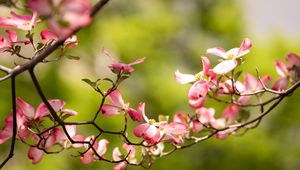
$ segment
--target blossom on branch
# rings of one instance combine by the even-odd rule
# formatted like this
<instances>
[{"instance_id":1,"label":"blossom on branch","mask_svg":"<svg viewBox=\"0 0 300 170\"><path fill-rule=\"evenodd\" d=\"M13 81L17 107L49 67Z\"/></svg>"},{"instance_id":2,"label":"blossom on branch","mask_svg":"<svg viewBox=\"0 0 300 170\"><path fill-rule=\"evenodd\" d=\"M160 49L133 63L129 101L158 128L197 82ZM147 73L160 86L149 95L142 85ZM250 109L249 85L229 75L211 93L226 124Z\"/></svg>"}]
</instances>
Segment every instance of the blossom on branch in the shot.
<instances>
[{"instance_id":1,"label":"blossom on branch","mask_svg":"<svg viewBox=\"0 0 300 170\"><path fill-rule=\"evenodd\" d=\"M238 59L250 52L249 50L252 46L252 43L250 39L246 38L245 38L241 44L239 48L234 48L230 50L226 51L222 48L218 47L212 48L207 49L207 53L221 57L223 60L218 64L214 67L213 71L217 74L225 74L233 70L239 63Z\"/></svg>"},{"instance_id":2,"label":"blossom on branch","mask_svg":"<svg viewBox=\"0 0 300 170\"><path fill-rule=\"evenodd\" d=\"M40 15L48 18L48 23L51 30L60 38L64 38L69 35L76 29L81 28L86 26L90 23L92 19L90 15L92 8L91 3L87 0L58 0L60 1L54 0L26 0L27 4L30 9L36 12Z\"/></svg>"},{"instance_id":3,"label":"blossom on branch","mask_svg":"<svg viewBox=\"0 0 300 170\"><path fill-rule=\"evenodd\" d=\"M33 15L19 15L14 12L11 12L12 17L0 17L0 27L4 27L4 26L21 29L21 30L30 31L35 25L39 23L39 21L37 19L37 13L33 12Z\"/></svg>"}]
</instances>

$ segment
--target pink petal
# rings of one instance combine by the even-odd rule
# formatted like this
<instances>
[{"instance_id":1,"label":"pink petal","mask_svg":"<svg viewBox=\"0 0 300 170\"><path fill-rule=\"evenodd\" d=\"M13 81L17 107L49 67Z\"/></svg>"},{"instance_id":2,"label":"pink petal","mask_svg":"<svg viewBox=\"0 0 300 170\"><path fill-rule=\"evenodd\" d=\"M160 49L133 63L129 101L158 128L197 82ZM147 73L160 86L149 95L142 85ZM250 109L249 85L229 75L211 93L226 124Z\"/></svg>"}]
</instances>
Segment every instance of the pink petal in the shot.
<instances>
[{"instance_id":1,"label":"pink petal","mask_svg":"<svg viewBox=\"0 0 300 170\"><path fill-rule=\"evenodd\" d=\"M57 41L58 39L57 35L51 31L47 29L40 32L42 33L40 33L43 43L45 44L50 41Z\"/></svg>"},{"instance_id":2,"label":"pink petal","mask_svg":"<svg viewBox=\"0 0 300 170\"><path fill-rule=\"evenodd\" d=\"M275 63L275 67L278 74L282 77L286 77L288 75L288 71L287 67L284 63L280 61L276 61Z\"/></svg>"},{"instance_id":3,"label":"pink petal","mask_svg":"<svg viewBox=\"0 0 300 170\"><path fill-rule=\"evenodd\" d=\"M62 109L61 112L65 113L70 116L74 116L78 114L76 111L68 109Z\"/></svg>"},{"instance_id":4,"label":"pink petal","mask_svg":"<svg viewBox=\"0 0 300 170\"><path fill-rule=\"evenodd\" d=\"M190 124L190 126L193 132L197 133L203 130L204 126L201 124L199 120L197 120L193 119Z\"/></svg>"},{"instance_id":5,"label":"pink petal","mask_svg":"<svg viewBox=\"0 0 300 170\"><path fill-rule=\"evenodd\" d=\"M114 166L113 170L125 170L127 166L127 163L123 161L124 162L118 163L118 164Z\"/></svg>"},{"instance_id":6,"label":"pink petal","mask_svg":"<svg viewBox=\"0 0 300 170\"><path fill-rule=\"evenodd\" d=\"M206 50L206 53L209 54L215 55L220 57L224 59L227 59L227 57L226 53L224 49L219 47L215 47L217 48L210 48Z\"/></svg>"},{"instance_id":7,"label":"pink petal","mask_svg":"<svg viewBox=\"0 0 300 170\"><path fill-rule=\"evenodd\" d=\"M118 147L117 147L115 148L114 148L112 153L112 157L114 161L118 161L122 160L121 156L122 158L122 155Z\"/></svg>"},{"instance_id":8,"label":"pink petal","mask_svg":"<svg viewBox=\"0 0 300 170\"><path fill-rule=\"evenodd\" d=\"M237 65L237 64L236 60L225 60L223 61L218 64L213 68L213 72L217 74L225 74L233 70Z\"/></svg>"},{"instance_id":9,"label":"pink petal","mask_svg":"<svg viewBox=\"0 0 300 170\"><path fill-rule=\"evenodd\" d=\"M210 122L211 122L212 119L214 119L215 111L213 108L206 108L202 107L202 108L196 110L196 113L200 115L199 120L202 124L206 124Z\"/></svg>"},{"instance_id":10,"label":"pink petal","mask_svg":"<svg viewBox=\"0 0 300 170\"><path fill-rule=\"evenodd\" d=\"M213 118L210 122L211 126L217 129L220 129L225 127L226 123L225 124L225 119L221 118L219 119L215 119Z\"/></svg>"},{"instance_id":11,"label":"pink petal","mask_svg":"<svg viewBox=\"0 0 300 170\"><path fill-rule=\"evenodd\" d=\"M0 132L0 144L2 144L6 142L6 141L12 137L13 131L13 124L11 123L6 123Z\"/></svg>"},{"instance_id":12,"label":"pink petal","mask_svg":"<svg viewBox=\"0 0 300 170\"><path fill-rule=\"evenodd\" d=\"M33 107L29 104L25 102L25 101L20 98L17 98L16 102L23 114L24 115L29 119L33 119L35 116L35 111Z\"/></svg>"},{"instance_id":13,"label":"pink petal","mask_svg":"<svg viewBox=\"0 0 300 170\"><path fill-rule=\"evenodd\" d=\"M110 143L105 139L103 139L99 141L98 146L97 153L101 156L103 156L106 152L108 143Z\"/></svg>"},{"instance_id":14,"label":"pink petal","mask_svg":"<svg viewBox=\"0 0 300 170\"><path fill-rule=\"evenodd\" d=\"M94 154L89 153L91 152L86 152L88 153L83 154L80 159L80 162L83 164L89 164L93 162L94 162Z\"/></svg>"},{"instance_id":15,"label":"pink petal","mask_svg":"<svg viewBox=\"0 0 300 170\"><path fill-rule=\"evenodd\" d=\"M208 71L209 73L210 66L210 62L208 58L204 56L202 56L201 59L202 59L203 69L203 74L207 75Z\"/></svg>"},{"instance_id":16,"label":"pink petal","mask_svg":"<svg viewBox=\"0 0 300 170\"><path fill-rule=\"evenodd\" d=\"M128 153L129 153L128 157L131 158L133 158L135 156L136 152L135 148L131 145L129 145L125 143L124 142L123 147L127 152Z\"/></svg>"},{"instance_id":17,"label":"pink petal","mask_svg":"<svg viewBox=\"0 0 300 170\"><path fill-rule=\"evenodd\" d=\"M273 85L272 88L272 90L282 91L286 90L289 82L287 78L283 77L282 77L277 80L276 81Z\"/></svg>"},{"instance_id":18,"label":"pink petal","mask_svg":"<svg viewBox=\"0 0 300 170\"><path fill-rule=\"evenodd\" d=\"M14 31L10 30L6 30L6 32L8 35L10 41L13 42L17 42L17 33Z\"/></svg>"},{"instance_id":19,"label":"pink petal","mask_svg":"<svg viewBox=\"0 0 300 170\"><path fill-rule=\"evenodd\" d=\"M195 81L196 81L196 79L194 75L188 74L183 74L179 72L179 71L178 69L175 73L175 80L180 84L184 84L191 83Z\"/></svg>"},{"instance_id":20,"label":"pink petal","mask_svg":"<svg viewBox=\"0 0 300 170\"><path fill-rule=\"evenodd\" d=\"M145 57L138 59L135 61L128 64L128 65L132 66L133 65L139 64L145 61L146 57Z\"/></svg>"},{"instance_id":21,"label":"pink petal","mask_svg":"<svg viewBox=\"0 0 300 170\"><path fill-rule=\"evenodd\" d=\"M252 43L250 39L249 38L245 38L242 43L239 49L237 56L237 58L242 56L248 53L249 53L249 49L252 47Z\"/></svg>"},{"instance_id":22,"label":"pink petal","mask_svg":"<svg viewBox=\"0 0 300 170\"><path fill-rule=\"evenodd\" d=\"M36 164L40 162L42 160L44 152L43 151L38 149L35 147L30 147L30 149L28 151L28 158L32 160L32 164Z\"/></svg>"},{"instance_id":23,"label":"pink petal","mask_svg":"<svg viewBox=\"0 0 300 170\"><path fill-rule=\"evenodd\" d=\"M117 107L122 108L123 108L124 102L121 95L120 91L116 89L117 90L115 90L109 93L111 94L108 95L108 99L111 104Z\"/></svg>"},{"instance_id":24,"label":"pink petal","mask_svg":"<svg viewBox=\"0 0 300 170\"><path fill-rule=\"evenodd\" d=\"M118 107L112 105L106 104L104 104L101 109L101 110L103 114L103 116L111 116L115 115L120 114L121 109Z\"/></svg>"},{"instance_id":25,"label":"pink petal","mask_svg":"<svg viewBox=\"0 0 300 170\"><path fill-rule=\"evenodd\" d=\"M161 137L160 131L154 126L152 125L150 125L148 129L144 132L144 136L143 136L146 142L151 145L154 144L156 144L160 141Z\"/></svg>"},{"instance_id":26,"label":"pink petal","mask_svg":"<svg viewBox=\"0 0 300 170\"><path fill-rule=\"evenodd\" d=\"M223 112L222 117L223 118L227 119L229 122L234 122L236 119L239 109L239 107L235 105L230 105L226 107Z\"/></svg>"},{"instance_id":27,"label":"pink petal","mask_svg":"<svg viewBox=\"0 0 300 170\"><path fill-rule=\"evenodd\" d=\"M72 137L73 140L79 142L84 142L85 141L85 137L81 135L76 135ZM77 148L83 147L83 144L77 143L76 144L72 144L72 147Z\"/></svg>"},{"instance_id":28,"label":"pink petal","mask_svg":"<svg viewBox=\"0 0 300 170\"><path fill-rule=\"evenodd\" d=\"M246 104L251 98L251 96L241 96L240 98L239 96L238 103L242 104Z\"/></svg>"},{"instance_id":29,"label":"pink petal","mask_svg":"<svg viewBox=\"0 0 300 170\"><path fill-rule=\"evenodd\" d=\"M50 113L47 107L44 103L41 103L38 107L36 111L35 119L40 119L50 114ZM57 99L52 99L54 100L48 100L48 101L56 113L57 112L61 110L61 109L65 104L65 102L61 100Z\"/></svg>"},{"instance_id":30,"label":"pink petal","mask_svg":"<svg viewBox=\"0 0 300 170\"><path fill-rule=\"evenodd\" d=\"M151 126L150 125L146 123L142 124L141 124L135 127L134 131L134 135L137 137L142 137L147 129Z\"/></svg>"},{"instance_id":31,"label":"pink petal","mask_svg":"<svg viewBox=\"0 0 300 170\"><path fill-rule=\"evenodd\" d=\"M189 100L189 104L192 106L190 107L197 108L202 107L204 103L209 87L207 82L205 80L201 80L194 83L189 90L188 94Z\"/></svg>"},{"instance_id":32,"label":"pink petal","mask_svg":"<svg viewBox=\"0 0 300 170\"><path fill-rule=\"evenodd\" d=\"M76 35L73 35L67 39L64 43L64 46L67 46L69 48L73 48L77 46L78 44L78 40Z\"/></svg>"},{"instance_id":33,"label":"pink petal","mask_svg":"<svg viewBox=\"0 0 300 170\"><path fill-rule=\"evenodd\" d=\"M130 116L132 119L132 120L140 122L142 122L143 118L142 114L140 113L142 112L139 112L131 108L127 109L126 111Z\"/></svg>"},{"instance_id":34,"label":"pink petal","mask_svg":"<svg viewBox=\"0 0 300 170\"><path fill-rule=\"evenodd\" d=\"M288 69L293 69L294 66L299 67L300 67L300 58L297 54L293 53L289 53L286 57L286 59L288 63L287 65Z\"/></svg>"},{"instance_id":35,"label":"pink petal","mask_svg":"<svg viewBox=\"0 0 300 170\"><path fill-rule=\"evenodd\" d=\"M248 73L247 73L245 74L244 75L244 84L246 89L251 91L255 91L256 90L259 83L257 79L255 77Z\"/></svg>"}]
</instances>

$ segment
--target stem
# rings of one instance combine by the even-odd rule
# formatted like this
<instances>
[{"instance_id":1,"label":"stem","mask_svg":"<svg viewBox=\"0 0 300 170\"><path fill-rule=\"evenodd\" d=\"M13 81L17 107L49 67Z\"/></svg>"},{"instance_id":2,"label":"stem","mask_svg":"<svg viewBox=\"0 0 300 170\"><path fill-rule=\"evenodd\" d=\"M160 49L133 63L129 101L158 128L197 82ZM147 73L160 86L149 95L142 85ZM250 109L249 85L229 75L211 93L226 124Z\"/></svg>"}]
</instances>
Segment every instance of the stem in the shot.
<instances>
[{"instance_id":1,"label":"stem","mask_svg":"<svg viewBox=\"0 0 300 170\"><path fill-rule=\"evenodd\" d=\"M14 155L14 151L16 139L17 131L17 119L16 102L16 95L15 80L15 76L12 76L11 79L11 92L12 102L13 118L13 124L12 139L10 149L10 151L8 155L4 161L0 164L0 170Z\"/></svg>"}]
</instances>

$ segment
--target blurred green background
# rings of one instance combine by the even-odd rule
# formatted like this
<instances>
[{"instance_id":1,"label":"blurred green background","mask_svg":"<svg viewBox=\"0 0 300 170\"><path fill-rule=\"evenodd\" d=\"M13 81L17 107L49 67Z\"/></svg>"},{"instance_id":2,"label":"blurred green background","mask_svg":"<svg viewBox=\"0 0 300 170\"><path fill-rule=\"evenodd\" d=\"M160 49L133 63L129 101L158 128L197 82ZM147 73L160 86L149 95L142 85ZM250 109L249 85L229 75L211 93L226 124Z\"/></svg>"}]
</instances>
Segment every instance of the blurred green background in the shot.
<instances>
[{"instance_id":1,"label":"blurred green background","mask_svg":"<svg viewBox=\"0 0 300 170\"><path fill-rule=\"evenodd\" d=\"M78 33L79 41L79 46L69 51L70 54L75 54L81 57L80 61L63 59L58 62L47 64L40 64L37 70L39 79L48 99L58 98L67 101L66 108L72 108L80 113L72 120L87 120L91 118L99 105L100 97L86 84L80 80L84 78L94 79L113 76L107 66L112 60L100 52L103 47L119 60L127 63L146 55L147 60L142 64L136 66L132 77L123 83L120 87L125 101L130 101L134 108L139 101L146 101L146 111L149 117L155 118L159 114L167 114L172 115L179 111L187 113L193 113L187 103L187 91L190 86L183 86L176 83L173 77L174 71L178 69L185 73L196 73L202 70L200 55L205 55L205 50L210 47L221 46L227 49L238 47L244 37L249 37L253 42L253 47L250 54L246 56L246 63L241 67L246 72L255 73L255 69L259 68L261 74L269 74L275 79L276 75L274 64L274 60L284 60L284 56L291 51L300 54L299 39L292 34L288 35L275 28L268 31L268 35L258 34L252 30L252 24L247 18L255 19L253 15L247 11L247 3L236 0L191 0L187 1L177 0L145 0L141 1L133 0L111 1L96 17L93 24ZM268 116L264 119L260 126L241 137L230 137L223 141L212 139L198 144L185 150L178 151L170 156L157 159L151 169L169 169L184 170L188 169L257 170L265 170L269 169L278 170L300 170L300 113L299 104L300 90L297 90L293 95L285 100ZM112 169L113 165L103 162L97 162L90 165L81 165L78 158L71 157L71 153L67 151L57 155L46 155L38 165L32 165L27 156L27 147L18 142L16 148L15 155L3 169L8 170L51 170L55 169L66 170L93 170ZM25 73L17 78L17 94L35 107L41 102L34 89L27 73ZM9 81L0 82L0 121L11 111ZM114 130L120 128L120 118L112 118L106 123L100 120L102 126ZM3 55L0 59L4 65L13 65L16 59ZM7 155L9 142L0 146L0 159ZM108 136L110 143L110 150L118 144L119 138L115 139ZM87 128L83 128L78 131L90 135L94 130ZM221 111L220 105L210 105ZM128 167L128 169L143 169L138 167ZM107 157L110 158L111 152L107 152ZM217 59L212 59L214 65ZM285 7L283 1L281 8ZM132 128L137 124L133 123ZM42 25L37 29L42 29Z\"/></svg>"}]
</instances>

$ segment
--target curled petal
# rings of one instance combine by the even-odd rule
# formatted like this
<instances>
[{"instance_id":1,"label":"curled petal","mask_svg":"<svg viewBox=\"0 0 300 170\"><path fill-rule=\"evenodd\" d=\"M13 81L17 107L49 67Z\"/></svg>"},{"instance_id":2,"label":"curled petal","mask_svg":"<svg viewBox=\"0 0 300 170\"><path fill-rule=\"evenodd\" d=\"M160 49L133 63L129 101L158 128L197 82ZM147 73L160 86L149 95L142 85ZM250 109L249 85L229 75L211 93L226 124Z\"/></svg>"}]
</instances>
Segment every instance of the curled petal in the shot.
<instances>
[{"instance_id":1,"label":"curled petal","mask_svg":"<svg viewBox=\"0 0 300 170\"><path fill-rule=\"evenodd\" d=\"M209 54L215 55L220 57L224 59L227 59L227 57L226 53L224 49L219 47L214 47L216 48L210 48L206 50L206 53Z\"/></svg>"},{"instance_id":2,"label":"curled petal","mask_svg":"<svg viewBox=\"0 0 300 170\"><path fill-rule=\"evenodd\" d=\"M190 107L197 108L202 107L204 103L209 87L207 82L205 80L202 80L195 82L189 90L188 94L189 100L189 104L192 106Z\"/></svg>"},{"instance_id":3,"label":"curled petal","mask_svg":"<svg viewBox=\"0 0 300 170\"><path fill-rule=\"evenodd\" d=\"M196 80L195 76L190 74L183 74L179 72L179 71L178 69L175 73L175 80L180 84L185 84L195 82Z\"/></svg>"},{"instance_id":4,"label":"curled petal","mask_svg":"<svg viewBox=\"0 0 300 170\"><path fill-rule=\"evenodd\" d=\"M118 147L117 147L115 148L114 148L112 153L112 157L114 161L118 161L122 160L121 156L122 158L122 155Z\"/></svg>"},{"instance_id":5,"label":"curled petal","mask_svg":"<svg viewBox=\"0 0 300 170\"><path fill-rule=\"evenodd\" d=\"M252 43L250 39L249 38L245 38L241 44L241 45L240 47L236 58L240 57L248 53L249 53L249 49L252 47Z\"/></svg>"},{"instance_id":6,"label":"curled petal","mask_svg":"<svg viewBox=\"0 0 300 170\"><path fill-rule=\"evenodd\" d=\"M38 149L35 147L30 147L29 151L28 149L28 154L27 154L29 159L31 159L33 164L37 164L38 163L42 160L44 152L43 151Z\"/></svg>"},{"instance_id":7,"label":"curled petal","mask_svg":"<svg viewBox=\"0 0 300 170\"><path fill-rule=\"evenodd\" d=\"M107 146L109 142L105 139L103 139L99 141L98 146L97 153L101 156L102 156L106 153L107 149Z\"/></svg>"},{"instance_id":8,"label":"curled petal","mask_svg":"<svg viewBox=\"0 0 300 170\"><path fill-rule=\"evenodd\" d=\"M204 56L202 56L201 59L202 59L203 69L203 74L207 75L208 72L210 68L210 62L208 58Z\"/></svg>"},{"instance_id":9,"label":"curled petal","mask_svg":"<svg viewBox=\"0 0 300 170\"><path fill-rule=\"evenodd\" d=\"M233 70L237 65L237 61L235 60L225 60L223 61L218 64L213 68L213 72L217 74L225 74Z\"/></svg>"},{"instance_id":10,"label":"curled petal","mask_svg":"<svg viewBox=\"0 0 300 170\"><path fill-rule=\"evenodd\" d=\"M204 126L201 124L199 120L197 120L193 119L190 124L190 128L191 128L193 132L197 133L203 130Z\"/></svg>"},{"instance_id":11,"label":"curled petal","mask_svg":"<svg viewBox=\"0 0 300 170\"><path fill-rule=\"evenodd\" d=\"M135 156L136 152L135 148L131 145L125 143L124 142L123 147L127 152L128 153L129 153L128 157L131 158L133 158Z\"/></svg>"}]
</instances>

